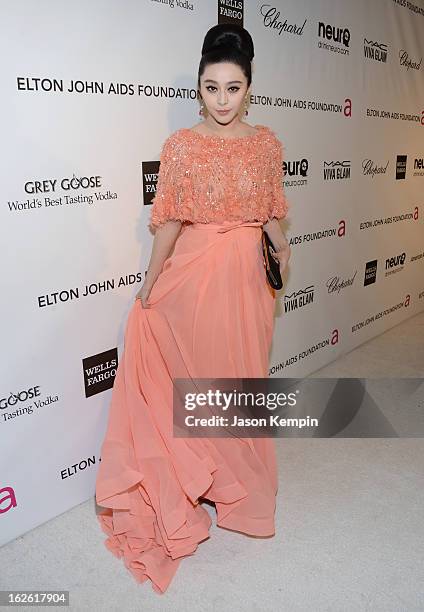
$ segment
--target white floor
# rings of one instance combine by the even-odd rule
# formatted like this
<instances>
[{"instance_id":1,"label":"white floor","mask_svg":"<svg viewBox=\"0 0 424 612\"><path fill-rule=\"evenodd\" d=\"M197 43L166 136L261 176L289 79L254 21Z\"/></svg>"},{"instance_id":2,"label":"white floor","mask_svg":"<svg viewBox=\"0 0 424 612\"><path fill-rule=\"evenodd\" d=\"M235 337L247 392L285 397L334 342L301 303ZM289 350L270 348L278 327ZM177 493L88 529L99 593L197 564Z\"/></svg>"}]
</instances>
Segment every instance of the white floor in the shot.
<instances>
[{"instance_id":1,"label":"white floor","mask_svg":"<svg viewBox=\"0 0 424 612\"><path fill-rule=\"evenodd\" d=\"M104 536L94 516L94 498L0 548L0 589L65 589L70 591L70 609L77 610L128 612L138 610L184 612L188 610L266 612L276 609L280 611L392 612L424 610L423 524L424 520L424 442L423 438L361 439L327 439L281 439L277 441L280 477L276 519L277 533L273 539L256 539L216 527L214 506L205 505L213 520L209 539L200 544L195 554L183 560L171 585L164 595L155 594L149 582L139 585L116 558L103 545ZM367 343L312 375L328 377L424 377L424 314L420 314Z\"/></svg>"}]
</instances>

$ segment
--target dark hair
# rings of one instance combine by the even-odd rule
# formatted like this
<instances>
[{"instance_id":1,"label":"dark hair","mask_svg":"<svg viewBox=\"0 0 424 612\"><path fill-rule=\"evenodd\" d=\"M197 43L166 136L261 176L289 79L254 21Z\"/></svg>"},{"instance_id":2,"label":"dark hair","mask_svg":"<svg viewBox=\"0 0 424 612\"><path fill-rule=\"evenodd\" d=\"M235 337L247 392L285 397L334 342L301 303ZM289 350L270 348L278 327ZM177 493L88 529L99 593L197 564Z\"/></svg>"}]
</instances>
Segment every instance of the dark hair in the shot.
<instances>
[{"instance_id":1,"label":"dark hair","mask_svg":"<svg viewBox=\"0 0 424 612\"><path fill-rule=\"evenodd\" d=\"M237 64L242 70L247 79L249 88L252 80L251 62L254 56L254 46L252 38L248 31L238 24L226 23L213 26L206 34L204 40L202 48L202 55L199 66L198 77L198 86L200 90L200 78L208 64L223 62L231 62Z\"/></svg>"}]
</instances>

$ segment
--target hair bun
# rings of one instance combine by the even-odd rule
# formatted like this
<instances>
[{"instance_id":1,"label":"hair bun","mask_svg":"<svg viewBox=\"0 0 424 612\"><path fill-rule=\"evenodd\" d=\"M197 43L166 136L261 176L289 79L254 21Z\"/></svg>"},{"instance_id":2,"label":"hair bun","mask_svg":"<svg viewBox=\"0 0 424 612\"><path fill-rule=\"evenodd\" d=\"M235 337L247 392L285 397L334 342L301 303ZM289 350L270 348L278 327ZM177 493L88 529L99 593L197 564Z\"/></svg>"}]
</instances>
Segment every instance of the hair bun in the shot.
<instances>
[{"instance_id":1,"label":"hair bun","mask_svg":"<svg viewBox=\"0 0 424 612\"><path fill-rule=\"evenodd\" d=\"M248 31L241 26L229 23L224 23L212 27L205 36L202 48L202 55L203 55L218 48L234 48L247 57L251 62L254 56L254 48L253 41Z\"/></svg>"}]
</instances>

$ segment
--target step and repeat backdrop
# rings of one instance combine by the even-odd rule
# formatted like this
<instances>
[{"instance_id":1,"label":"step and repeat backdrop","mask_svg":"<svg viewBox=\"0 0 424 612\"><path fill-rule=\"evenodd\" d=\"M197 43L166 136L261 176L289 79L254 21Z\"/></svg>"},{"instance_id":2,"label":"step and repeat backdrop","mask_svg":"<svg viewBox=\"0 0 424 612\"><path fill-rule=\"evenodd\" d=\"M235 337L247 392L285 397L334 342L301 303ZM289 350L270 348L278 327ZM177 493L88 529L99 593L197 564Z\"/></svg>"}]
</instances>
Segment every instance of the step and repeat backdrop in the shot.
<instances>
[{"instance_id":1,"label":"step and repeat backdrop","mask_svg":"<svg viewBox=\"0 0 424 612\"><path fill-rule=\"evenodd\" d=\"M270 377L303 377L424 309L424 2L420 0L274 0L266 3L250 0L158 0L22 1L1 6L1 90L0 107L2 143L1 186L2 289L1 318L3 349L0 390L0 545L7 542L93 496L114 377L122 351L126 319L147 267L153 240L148 224L163 141L175 130L198 123L197 72L204 35L216 22L238 22L250 31L256 48L248 123L269 125L284 143L284 184L291 211L282 224L293 250L284 290L277 294L274 338L270 358Z\"/></svg>"}]
</instances>

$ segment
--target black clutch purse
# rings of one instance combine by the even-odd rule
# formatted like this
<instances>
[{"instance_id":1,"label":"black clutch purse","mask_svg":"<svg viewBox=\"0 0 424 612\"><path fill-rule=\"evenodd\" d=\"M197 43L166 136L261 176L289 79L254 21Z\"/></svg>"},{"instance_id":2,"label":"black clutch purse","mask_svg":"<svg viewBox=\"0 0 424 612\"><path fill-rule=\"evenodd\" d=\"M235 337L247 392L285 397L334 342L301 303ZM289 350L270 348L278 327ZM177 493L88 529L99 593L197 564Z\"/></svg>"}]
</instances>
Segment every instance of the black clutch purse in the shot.
<instances>
[{"instance_id":1,"label":"black clutch purse","mask_svg":"<svg viewBox=\"0 0 424 612\"><path fill-rule=\"evenodd\" d=\"M262 247L267 279L272 288L279 290L283 287L283 283L280 271L279 261L274 258L272 254L275 250L271 241L267 233L262 229Z\"/></svg>"}]
</instances>

